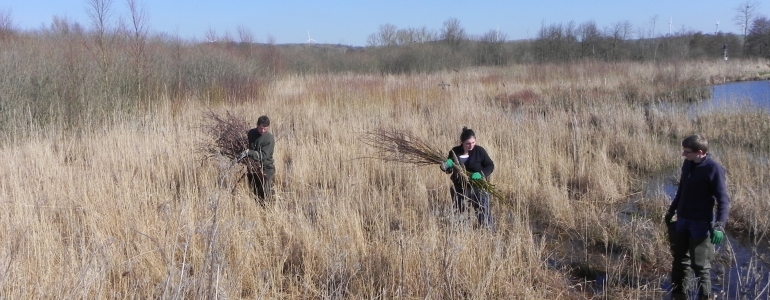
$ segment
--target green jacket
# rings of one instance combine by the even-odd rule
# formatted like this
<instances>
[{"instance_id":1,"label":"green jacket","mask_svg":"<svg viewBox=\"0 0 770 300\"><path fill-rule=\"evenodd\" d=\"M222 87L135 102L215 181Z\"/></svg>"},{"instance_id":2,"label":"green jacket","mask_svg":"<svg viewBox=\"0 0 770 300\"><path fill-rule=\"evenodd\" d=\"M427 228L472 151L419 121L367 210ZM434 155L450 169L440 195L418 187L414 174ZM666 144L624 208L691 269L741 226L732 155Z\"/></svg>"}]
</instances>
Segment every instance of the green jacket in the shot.
<instances>
[{"instance_id":1,"label":"green jacket","mask_svg":"<svg viewBox=\"0 0 770 300\"><path fill-rule=\"evenodd\" d=\"M271 177L274 175L275 171L273 156L275 141L274 136L269 132L265 132L264 134L260 135L256 128L249 130L248 135L248 144L249 150L248 155L260 163L262 166L264 174Z\"/></svg>"}]
</instances>

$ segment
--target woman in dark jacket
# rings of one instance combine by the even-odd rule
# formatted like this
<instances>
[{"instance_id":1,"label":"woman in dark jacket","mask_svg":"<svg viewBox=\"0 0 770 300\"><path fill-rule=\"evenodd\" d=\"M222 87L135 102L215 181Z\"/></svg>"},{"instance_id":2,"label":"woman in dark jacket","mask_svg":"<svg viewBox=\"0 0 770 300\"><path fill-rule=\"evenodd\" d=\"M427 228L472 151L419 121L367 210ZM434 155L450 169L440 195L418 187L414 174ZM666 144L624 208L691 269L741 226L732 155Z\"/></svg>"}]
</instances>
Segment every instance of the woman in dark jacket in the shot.
<instances>
[{"instance_id":1,"label":"woman in dark jacket","mask_svg":"<svg viewBox=\"0 0 770 300\"><path fill-rule=\"evenodd\" d=\"M465 181L460 173L454 166L461 166L471 174L469 180L488 180L494 169L494 164L484 148L476 145L476 139L474 131L463 126L460 138L461 145L452 148L448 155L448 159L441 165L441 169L446 173L451 174L451 178L453 185L451 192L455 207L460 213L465 213L467 200L475 209L479 224L480 226L492 226L492 221L490 207L490 197L488 192L475 188Z\"/></svg>"}]
</instances>

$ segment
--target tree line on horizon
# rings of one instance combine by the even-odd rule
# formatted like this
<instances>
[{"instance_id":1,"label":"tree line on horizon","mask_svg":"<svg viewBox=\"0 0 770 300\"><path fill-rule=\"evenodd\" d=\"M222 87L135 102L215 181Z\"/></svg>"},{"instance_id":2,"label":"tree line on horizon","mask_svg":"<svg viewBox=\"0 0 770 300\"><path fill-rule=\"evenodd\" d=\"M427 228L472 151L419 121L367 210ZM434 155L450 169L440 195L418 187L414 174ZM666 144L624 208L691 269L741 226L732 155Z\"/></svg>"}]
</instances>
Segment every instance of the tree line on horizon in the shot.
<instances>
[{"instance_id":1,"label":"tree line on horizon","mask_svg":"<svg viewBox=\"0 0 770 300\"><path fill-rule=\"evenodd\" d=\"M273 38L259 44L247 28L239 26L236 38L227 33L221 36L212 30L206 31L207 42L192 41L168 34L150 34L148 13L134 0L125 0L129 14L115 19L111 0L86 0L91 22L88 27L63 17L54 17L50 24L34 30L21 30L14 27L11 12L0 10L0 64L6 72L0 81L0 115L11 118L11 112L27 109L32 118L46 124L57 116L65 116L61 123L78 122L80 114L106 115L98 112L141 110L162 99L177 101L192 99L211 103L241 101L259 98L266 84L284 74L335 73L398 74L454 70L470 67L541 63L566 63L586 60L651 62L678 60L721 60L726 56L730 58L770 58L770 18L756 14L757 4L746 4L735 19L747 25L745 35L684 31L663 35L655 31L656 17L646 26L633 26L628 22L620 22L602 29L594 21L543 24L534 39L512 41L503 33L493 29L481 35L469 35L456 17L447 19L440 30L399 28L387 23L370 36L366 47L320 44L276 44Z\"/></svg>"},{"instance_id":2,"label":"tree line on horizon","mask_svg":"<svg viewBox=\"0 0 770 300\"><path fill-rule=\"evenodd\" d=\"M26 31L14 28L11 11L0 11L0 40L7 43L17 39L43 38L71 34L87 37L104 53L109 42L116 44L119 39L128 40L136 57L149 42L183 45L186 49L210 44L226 49L239 48L253 48L252 54L263 52L273 64L267 68L275 72L375 72L390 73L421 72L477 66L503 66L513 63L534 63L567 62L586 59L609 61L647 61L695 59L746 58L755 57L770 58L770 18L757 14L758 3L747 1L739 5L734 21L745 29L743 34L717 32L709 33L687 30L666 33L656 32L657 16L651 18L649 24L634 26L626 20L601 29L594 21L542 24L534 38L525 40L509 40L506 34L494 29L479 35L468 34L457 18L448 18L439 30L433 30L424 26L420 28L398 28L392 24L381 25L378 31L369 35L366 47L328 47L317 45L296 49L299 45L277 45L271 36L266 43L257 43L249 29L242 26L237 28L235 37L228 32L218 35L212 28L204 33L206 42L184 41L179 37L162 33L150 37L148 25L148 15L135 0L126 0L129 15L110 25L113 7L112 0L86 0L88 13L91 18L91 27L55 15L49 27Z\"/></svg>"}]
</instances>

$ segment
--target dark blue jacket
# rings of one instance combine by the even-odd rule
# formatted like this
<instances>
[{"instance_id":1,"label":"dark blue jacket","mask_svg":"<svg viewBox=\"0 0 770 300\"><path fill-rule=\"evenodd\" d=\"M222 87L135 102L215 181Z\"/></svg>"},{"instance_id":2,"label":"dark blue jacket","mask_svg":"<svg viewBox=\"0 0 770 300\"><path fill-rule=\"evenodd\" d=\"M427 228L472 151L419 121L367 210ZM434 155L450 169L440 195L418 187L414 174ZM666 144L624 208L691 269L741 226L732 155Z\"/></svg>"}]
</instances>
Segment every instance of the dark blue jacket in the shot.
<instances>
[{"instance_id":1,"label":"dark blue jacket","mask_svg":"<svg viewBox=\"0 0 770 300\"><path fill-rule=\"evenodd\" d=\"M712 222L720 222L724 225L727 220L730 206L725 180L725 172L722 166L715 162L708 154L701 163L696 163L689 160L685 160L682 167L680 181L676 195L669 208L669 213L676 213L678 218L682 218L692 220ZM716 204L716 216L713 210Z\"/></svg>"},{"instance_id":2,"label":"dark blue jacket","mask_svg":"<svg viewBox=\"0 0 770 300\"><path fill-rule=\"evenodd\" d=\"M484 148L480 146L475 146L469 153L469 157L465 163L464 168L471 173L480 172L487 181L494 170L494 164ZM455 186L455 190L459 192L464 190L462 181L459 174L453 173L451 168L445 172L453 174L450 177ZM448 158L453 159L455 164L460 163L454 158L464 153L465 152L462 145L451 148L453 149L448 153Z\"/></svg>"}]
</instances>

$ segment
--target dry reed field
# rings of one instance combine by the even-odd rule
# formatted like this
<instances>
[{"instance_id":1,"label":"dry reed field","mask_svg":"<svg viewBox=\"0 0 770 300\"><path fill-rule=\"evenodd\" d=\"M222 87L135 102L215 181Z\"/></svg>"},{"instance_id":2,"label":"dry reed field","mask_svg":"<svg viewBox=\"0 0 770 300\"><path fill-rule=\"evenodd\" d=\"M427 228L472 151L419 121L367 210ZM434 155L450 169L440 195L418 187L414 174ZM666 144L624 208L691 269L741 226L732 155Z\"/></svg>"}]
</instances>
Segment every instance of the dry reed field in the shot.
<instances>
[{"instance_id":1,"label":"dry reed field","mask_svg":"<svg viewBox=\"0 0 770 300\"><path fill-rule=\"evenodd\" d=\"M9 299L586 299L662 299L670 261L662 219L669 200L662 185L645 188L654 178L675 182L681 162L679 140L696 132L710 138L713 154L727 169L732 207L727 231L736 236L750 236L767 247L769 179L770 113L749 107L693 114L684 106L658 104L686 101L715 78L735 78L770 68L767 61L729 61L681 63L583 63L567 65L524 65L405 75L322 74L280 76L251 101L223 104L155 98L155 106L143 113L113 113L105 124L94 125L73 135L65 126L32 126L6 134L0 149L0 244L0 296ZM362 142L362 133L380 129L408 132L445 151L458 144L463 125L477 132L477 144L487 149L496 166L491 180L512 205L492 204L496 230L476 228L473 216L455 214L449 194L450 181L437 165L424 167L378 159L374 150ZM254 126L259 115L269 115L276 140L276 200L263 209L257 204L246 185L241 166L201 150L211 140L203 131L207 111L238 116ZM20 113L15 129L24 128L24 114Z\"/></svg>"}]
</instances>

